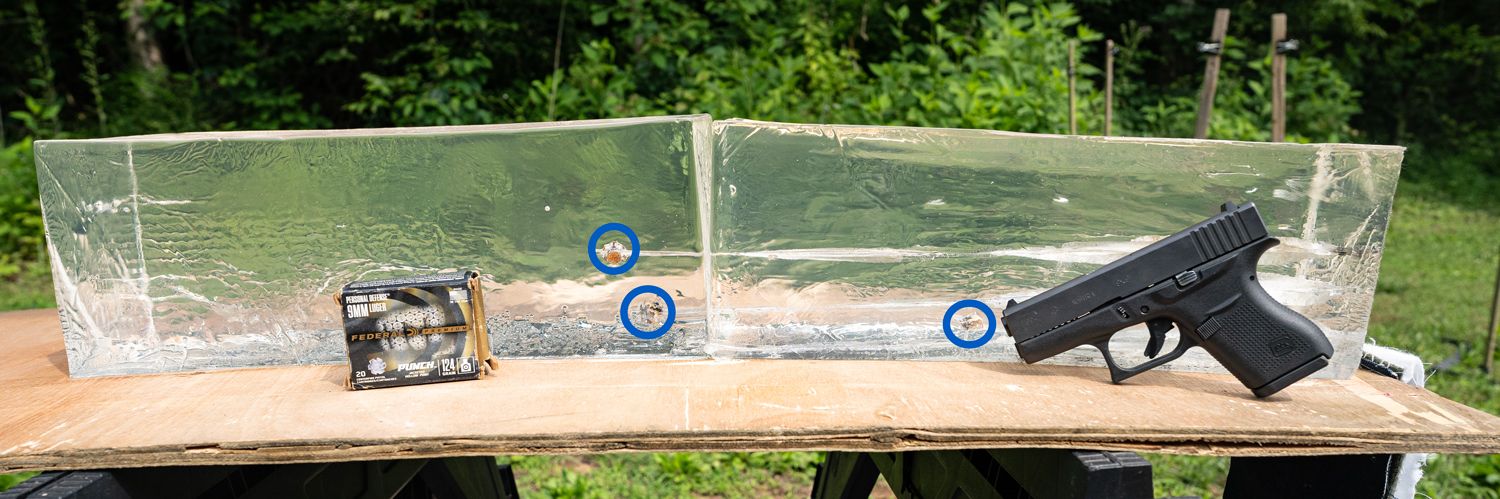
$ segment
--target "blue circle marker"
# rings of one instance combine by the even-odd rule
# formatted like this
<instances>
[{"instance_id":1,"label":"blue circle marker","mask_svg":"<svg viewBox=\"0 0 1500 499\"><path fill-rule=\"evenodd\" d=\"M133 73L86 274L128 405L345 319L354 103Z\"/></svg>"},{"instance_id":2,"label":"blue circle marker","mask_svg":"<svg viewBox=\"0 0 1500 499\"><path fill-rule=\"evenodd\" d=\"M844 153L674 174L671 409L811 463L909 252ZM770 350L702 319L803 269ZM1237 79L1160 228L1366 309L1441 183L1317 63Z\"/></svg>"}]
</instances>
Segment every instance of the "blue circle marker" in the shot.
<instances>
[{"instance_id":1,"label":"blue circle marker","mask_svg":"<svg viewBox=\"0 0 1500 499\"><path fill-rule=\"evenodd\" d=\"M604 224L594 231L588 243L588 256L593 265L601 272L611 275L620 275L630 270L639 258L639 241L637 236L627 225L612 222ZM597 251L597 244L602 235L610 231L617 231L626 235L631 243L631 253L625 263L618 267L610 267L600 260Z\"/></svg>"},{"instance_id":2,"label":"blue circle marker","mask_svg":"<svg viewBox=\"0 0 1500 499\"><path fill-rule=\"evenodd\" d=\"M967 349L977 348L986 344L992 339L996 330L997 319L991 308L981 301L969 299L956 302L948 309L943 318L943 329L948 340L957 346ZM964 340L958 337L952 330L952 320L957 311L966 308L976 308L983 312L988 320L987 332L980 338L973 340Z\"/></svg>"},{"instance_id":3,"label":"blue circle marker","mask_svg":"<svg viewBox=\"0 0 1500 499\"><path fill-rule=\"evenodd\" d=\"M620 310L622 325L633 335L642 339L655 339L665 334L673 325L675 318L675 304L667 292L659 287L651 285L642 285L630 291L622 301ZM648 332L639 329L630 321L629 308L632 300L643 293L649 293L657 295L665 301L667 309L667 317L662 326L655 330Z\"/></svg>"}]
</instances>

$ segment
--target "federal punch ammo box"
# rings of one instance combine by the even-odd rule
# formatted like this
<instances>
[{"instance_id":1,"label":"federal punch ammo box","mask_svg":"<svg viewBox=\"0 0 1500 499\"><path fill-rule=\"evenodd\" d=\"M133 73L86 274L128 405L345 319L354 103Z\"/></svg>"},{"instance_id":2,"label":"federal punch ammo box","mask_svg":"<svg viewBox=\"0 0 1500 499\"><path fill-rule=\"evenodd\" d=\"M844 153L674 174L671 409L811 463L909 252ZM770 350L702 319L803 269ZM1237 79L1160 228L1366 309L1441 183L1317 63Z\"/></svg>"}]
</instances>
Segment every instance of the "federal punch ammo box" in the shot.
<instances>
[{"instance_id":1,"label":"federal punch ammo box","mask_svg":"<svg viewBox=\"0 0 1500 499\"><path fill-rule=\"evenodd\" d=\"M343 317L351 371L347 385L354 390L473 379L478 378L491 362L479 275L470 271L354 282L344 287L336 296Z\"/></svg>"}]
</instances>

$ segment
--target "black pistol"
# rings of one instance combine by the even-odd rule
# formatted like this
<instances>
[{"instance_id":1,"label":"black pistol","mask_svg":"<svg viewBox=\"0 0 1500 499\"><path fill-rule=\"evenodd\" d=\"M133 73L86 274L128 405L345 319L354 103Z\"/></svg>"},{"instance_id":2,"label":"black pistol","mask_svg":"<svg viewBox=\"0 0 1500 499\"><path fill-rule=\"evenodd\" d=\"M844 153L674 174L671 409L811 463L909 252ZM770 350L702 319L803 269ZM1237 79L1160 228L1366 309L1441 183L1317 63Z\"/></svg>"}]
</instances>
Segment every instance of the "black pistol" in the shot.
<instances>
[{"instance_id":1,"label":"black pistol","mask_svg":"<svg viewBox=\"0 0 1500 499\"><path fill-rule=\"evenodd\" d=\"M1027 363L1037 362L1082 345L1093 345L1101 351L1116 383L1180 357L1191 347L1202 346L1258 397L1266 397L1326 366L1334 348L1315 323L1273 300L1256 280L1256 266L1263 252L1281 242L1269 235L1254 203L1239 205L1225 202L1219 214L1082 276L1020 303L1010 302L1000 322L1015 340L1018 353ZM1114 332L1144 322L1151 334L1144 354L1151 360L1129 369L1117 365L1107 345ZM1158 357L1168 332L1175 326L1181 329L1180 339L1174 351Z\"/></svg>"}]
</instances>

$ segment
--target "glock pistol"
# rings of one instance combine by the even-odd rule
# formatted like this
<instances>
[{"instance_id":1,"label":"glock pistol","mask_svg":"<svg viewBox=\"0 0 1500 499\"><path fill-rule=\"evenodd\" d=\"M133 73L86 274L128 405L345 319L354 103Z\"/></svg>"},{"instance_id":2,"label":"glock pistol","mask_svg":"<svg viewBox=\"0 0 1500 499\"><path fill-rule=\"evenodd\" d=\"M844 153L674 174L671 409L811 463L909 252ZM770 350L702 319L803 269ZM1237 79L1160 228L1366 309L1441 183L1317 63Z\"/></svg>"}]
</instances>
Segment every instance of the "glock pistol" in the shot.
<instances>
[{"instance_id":1,"label":"glock pistol","mask_svg":"<svg viewBox=\"0 0 1500 499\"><path fill-rule=\"evenodd\" d=\"M1327 365L1334 348L1316 324L1272 299L1256 280L1256 265L1265 251L1281 242L1269 235L1254 203L1237 204L1224 203L1221 213L1078 278L1019 303L1010 301L1000 322L1015 340L1018 353L1027 363L1035 363L1082 345L1091 345L1100 350L1116 383L1181 357L1190 347L1201 346L1257 396L1266 397ZM1132 368L1121 368L1112 357L1108 344L1114 332L1144 322L1151 334L1144 353L1149 360ZM1178 344L1172 352L1158 356L1168 333L1175 325L1180 331Z\"/></svg>"}]
</instances>

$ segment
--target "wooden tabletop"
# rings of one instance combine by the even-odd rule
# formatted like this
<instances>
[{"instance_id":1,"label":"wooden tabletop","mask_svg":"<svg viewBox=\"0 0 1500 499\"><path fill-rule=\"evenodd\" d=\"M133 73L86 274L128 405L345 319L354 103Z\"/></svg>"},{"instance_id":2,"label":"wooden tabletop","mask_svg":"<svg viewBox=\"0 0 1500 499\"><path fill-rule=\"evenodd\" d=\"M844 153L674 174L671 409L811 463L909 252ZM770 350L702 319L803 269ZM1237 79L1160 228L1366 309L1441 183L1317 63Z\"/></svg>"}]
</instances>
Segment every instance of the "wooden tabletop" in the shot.
<instances>
[{"instance_id":1,"label":"wooden tabletop","mask_svg":"<svg viewBox=\"0 0 1500 499\"><path fill-rule=\"evenodd\" d=\"M0 312L0 471L330 461L470 455L782 450L913 450L951 448L1047 447L1247 456L1409 452L1500 453L1500 418L1452 402L1428 391L1364 372L1349 380L1304 380L1269 398L1259 400L1230 376L1155 371L1112 386L1105 369L989 363L862 361L503 361L496 375L475 381L352 392L343 387L347 366L284 367L210 372L69 379L56 310Z\"/></svg>"}]
</instances>

